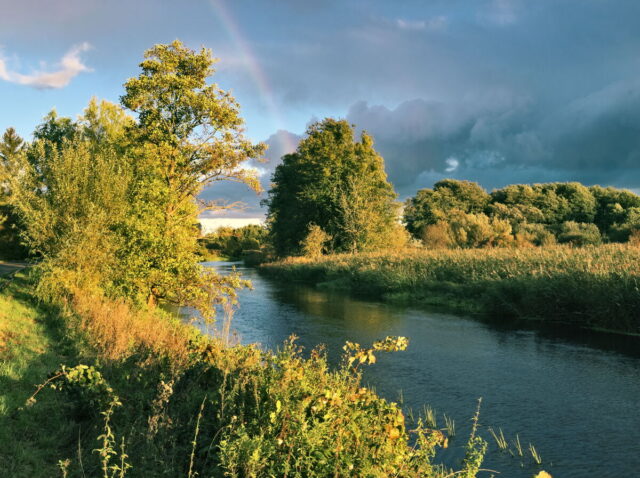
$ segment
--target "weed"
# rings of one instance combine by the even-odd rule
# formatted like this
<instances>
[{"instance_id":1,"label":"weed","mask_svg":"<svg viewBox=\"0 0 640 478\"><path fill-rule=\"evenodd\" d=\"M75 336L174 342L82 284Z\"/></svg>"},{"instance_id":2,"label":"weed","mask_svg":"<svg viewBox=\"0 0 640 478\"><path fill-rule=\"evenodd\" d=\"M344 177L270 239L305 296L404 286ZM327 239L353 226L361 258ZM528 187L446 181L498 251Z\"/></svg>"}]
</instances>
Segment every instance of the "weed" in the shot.
<instances>
[{"instance_id":1,"label":"weed","mask_svg":"<svg viewBox=\"0 0 640 478\"><path fill-rule=\"evenodd\" d=\"M495 434L497 433L490 427L488 429L490 433L493 437L497 445L500 450L505 450L508 448L508 444L504 436L503 432L501 428L499 428L499 434Z\"/></svg>"},{"instance_id":2,"label":"weed","mask_svg":"<svg viewBox=\"0 0 640 478\"><path fill-rule=\"evenodd\" d=\"M541 465L542 463L542 459L541 457L534 446L530 442L529 446L529 450L532 457L534 461L537 465Z\"/></svg>"},{"instance_id":3,"label":"weed","mask_svg":"<svg viewBox=\"0 0 640 478\"><path fill-rule=\"evenodd\" d=\"M449 437L454 437L456 433L455 426L455 420L449 417L445 414L444 413L445 429Z\"/></svg>"}]
</instances>

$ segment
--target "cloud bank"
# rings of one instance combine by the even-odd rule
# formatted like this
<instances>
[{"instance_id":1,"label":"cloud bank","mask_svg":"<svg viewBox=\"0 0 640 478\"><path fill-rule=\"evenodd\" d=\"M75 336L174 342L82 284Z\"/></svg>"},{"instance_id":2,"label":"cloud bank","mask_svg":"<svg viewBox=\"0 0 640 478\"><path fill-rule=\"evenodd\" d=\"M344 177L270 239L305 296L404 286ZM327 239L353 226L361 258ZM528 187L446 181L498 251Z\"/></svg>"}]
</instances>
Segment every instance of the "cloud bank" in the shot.
<instances>
[{"instance_id":1,"label":"cloud bank","mask_svg":"<svg viewBox=\"0 0 640 478\"><path fill-rule=\"evenodd\" d=\"M82 62L80 55L91 48L87 42L72 47L62 58L59 63L59 68L53 71L39 70L29 74L24 74L8 69L6 58L0 57L0 79L9 82L39 89L58 89L67 86L74 77L83 72L93 71Z\"/></svg>"}]
</instances>

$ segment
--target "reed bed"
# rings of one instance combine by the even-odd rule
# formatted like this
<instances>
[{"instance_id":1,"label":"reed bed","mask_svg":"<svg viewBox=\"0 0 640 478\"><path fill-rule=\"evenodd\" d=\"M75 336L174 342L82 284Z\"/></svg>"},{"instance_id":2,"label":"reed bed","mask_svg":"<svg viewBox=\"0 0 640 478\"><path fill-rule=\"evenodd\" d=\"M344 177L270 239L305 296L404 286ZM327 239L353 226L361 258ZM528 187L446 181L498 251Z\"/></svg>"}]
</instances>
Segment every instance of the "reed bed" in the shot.
<instances>
[{"instance_id":1,"label":"reed bed","mask_svg":"<svg viewBox=\"0 0 640 478\"><path fill-rule=\"evenodd\" d=\"M505 248L453 250L410 249L401 251L323 256L319 258L291 258L262 266L261 270L276 277L314 283L330 288L347 290L357 295L452 306L491 315L499 319L534 318L631 333L640 333L640 248L627 245L610 244L580 248L561 246L514 249Z\"/></svg>"}]
</instances>

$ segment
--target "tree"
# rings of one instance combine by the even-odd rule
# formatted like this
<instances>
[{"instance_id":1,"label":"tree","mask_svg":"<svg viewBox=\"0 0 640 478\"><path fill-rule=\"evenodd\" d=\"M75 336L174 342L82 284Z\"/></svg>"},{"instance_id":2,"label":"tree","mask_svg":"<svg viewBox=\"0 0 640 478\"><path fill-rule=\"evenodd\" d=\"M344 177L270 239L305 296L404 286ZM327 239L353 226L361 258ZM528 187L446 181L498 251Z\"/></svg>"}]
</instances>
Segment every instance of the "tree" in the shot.
<instances>
[{"instance_id":1,"label":"tree","mask_svg":"<svg viewBox=\"0 0 640 478\"><path fill-rule=\"evenodd\" d=\"M240 166L247 159L259 159L265 148L263 144L253 144L243 136L243 121L239 114L239 106L232 96L207 80L215 71L213 66L216 61L208 48L196 52L187 48L179 40L167 45L156 45L145 53L140 76L127 80L121 102L137 115L138 121L129 131L134 168L132 188L133 208L123 229L127 246L121 250L122 278L118 285L128 294L146 294L150 303L162 298L182 303L198 298L206 280L204 271L197 263L197 215L204 210L219 207L217 203L197 202L197 196L204 187L216 181L229 180L246 183L255 190L260 189L256 175Z\"/></svg>"},{"instance_id":2,"label":"tree","mask_svg":"<svg viewBox=\"0 0 640 478\"><path fill-rule=\"evenodd\" d=\"M383 158L374 150L372 137L363 132L359 141L355 141L353 127L346 121L329 118L311 125L307 131L307 137L300 142L296 152L284 156L273 176L273 186L265 203L268 207L268 220L275 249L280 256L300 253L302 244L312 223L331 237L330 250L352 252L384 247L396 226L396 195L386 176Z\"/></svg>"},{"instance_id":3,"label":"tree","mask_svg":"<svg viewBox=\"0 0 640 478\"><path fill-rule=\"evenodd\" d=\"M10 183L9 165L15 160L22 150L24 146L24 141L16 132L13 128L8 128L3 135L0 144L0 257L6 259L17 259L27 257L28 251L21 242L19 235L20 235L21 225L18 217L10 201L11 190Z\"/></svg>"},{"instance_id":4,"label":"tree","mask_svg":"<svg viewBox=\"0 0 640 478\"><path fill-rule=\"evenodd\" d=\"M604 188L600 186L593 186L589 188L596 200L596 212L594 222L598 227L603 235L614 241L624 241L629 237L630 229L627 225L633 223L635 214L631 211L640 207L640 196L627 190L617 189L610 187Z\"/></svg>"},{"instance_id":5,"label":"tree","mask_svg":"<svg viewBox=\"0 0 640 478\"><path fill-rule=\"evenodd\" d=\"M42 258L40 269L46 279L41 282L51 286L49 292L82 288L95 290L112 281L116 270L115 251L120 244L116 227L122 223L129 208L128 195L131 176L131 161L105 139L96 141L96 131L107 128L111 131L121 130L131 121L118 106L107 102L92 101L82 117L75 123L66 118L56 118L57 122L68 125L73 134L59 140L44 138L37 139L13 158L3 169L8 173L11 193L10 201L20 220L23 238L31 251ZM104 116L105 111L119 111L119 115ZM100 118L90 123L88 117Z\"/></svg>"},{"instance_id":6,"label":"tree","mask_svg":"<svg viewBox=\"0 0 640 478\"><path fill-rule=\"evenodd\" d=\"M541 222L552 225L558 225L566 221L593 222L596 212L596 200L590 189L576 182L568 183L552 183L528 185L511 185L491 193L491 206L495 208L499 204L510 207L518 208L525 216L526 222Z\"/></svg>"},{"instance_id":7,"label":"tree","mask_svg":"<svg viewBox=\"0 0 640 478\"><path fill-rule=\"evenodd\" d=\"M482 213L474 214L469 214L455 209L451 214L449 225L454 243L457 247L464 248L475 248L484 247L505 246L511 244L513 240L511 225L508 221L497 218L490 218L486 215Z\"/></svg>"},{"instance_id":8,"label":"tree","mask_svg":"<svg viewBox=\"0 0 640 478\"><path fill-rule=\"evenodd\" d=\"M317 258L323 254L326 249L326 244L332 239L320 227L314 224L310 224L307 236L306 236L301 245L302 252L306 257Z\"/></svg>"},{"instance_id":9,"label":"tree","mask_svg":"<svg viewBox=\"0 0 640 478\"><path fill-rule=\"evenodd\" d=\"M16 133L15 129L10 127L5 132L0 143L0 159L4 162L9 161L13 157L19 153L24 144L23 139Z\"/></svg>"},{"instance_id":10,"label":"tree","mask_svg":"<svg viewBox=\"0 0 640 478\"><path fill-rule=\"evenodd\" d=\"M159 299L197 307L204 313L210 313L212 302L233 298L233 289L241 283L237 277L220 277L200 266L196 241L200 234L197 218L198 212L215 204L198 203L197 196L204 186L218 180L227 179L244 182L257 189L257 177L240 166L245 159L258 159L264 149L262 144L254 145L244 137L237 103L229 94L207 83L214 61L209 50L191 51L177 41L169 45L158 45L145 53L141 75L126 82L122 103L138 115L135 120L118 105L93 100L77 122L50 113L36 130L35 139L10 165L12 200L26 226L25 237L33 249L42 255L41 269L57 276L59 280L45 281L70 286L65 290L72 293L74 287L93 287L111 295L153 304Z\"/></svg>"},{"instance_id":11,"label":"tree","mask_svg":"<svg viewBox=\"0 0 640 478\"><path fill-rule=\"evenodd\" d=\"M432 189L425 188L418 191L415 197L410 198L405 202L404 220L409 231L414 237L419 238L423 237L423 229L427 226L436 224L447 219L451 211L455 210L468 214L483 213L489 201L489 196L481 186L474 182L446 179L436 183Z\"/></svg>"}]
</instances>

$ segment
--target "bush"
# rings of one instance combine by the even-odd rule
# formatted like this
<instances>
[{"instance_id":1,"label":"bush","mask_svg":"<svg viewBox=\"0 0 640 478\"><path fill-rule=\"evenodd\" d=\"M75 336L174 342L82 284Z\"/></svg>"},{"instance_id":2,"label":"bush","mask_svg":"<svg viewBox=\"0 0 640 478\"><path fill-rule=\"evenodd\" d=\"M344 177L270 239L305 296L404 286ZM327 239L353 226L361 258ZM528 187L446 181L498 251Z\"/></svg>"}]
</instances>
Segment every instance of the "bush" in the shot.
<instances>
[{"instance_id":1,"label":"bush","mask_svg":"<svg viewBox=\"0 0 640 478\"><path fill-rule=\"evenodd\" d=\"M510 223L506 219L490 218L484 214L468 214L457 211L451 215L449 222L455 245L462 248L473 248L510 245L513 241L512 230Z\"/></svg>"},{"instance_id":2,"label":"bush","mask_svg":"<svg viewBox=\"0 0 640 478\"><path fill-rule=\"evenodd\" d=\"M557 242L554 234L543 224L529 223L525 223L518 226L518 229L516 235L516 241L519 246L533 245L538 246L549 246L554 244Z\"/></svg>"},{"instance_id":3,"label":"bush","mask_svg":"<svg viewBox=\"0 0 640 478\"><path fill-rule=\"evenodd\" d=\"M440 221L435 224L425 226L422 230L421 237L423 244L430 249L439 249L455 247L456 243L455 239L452 236L452 231L450 225L445 221Z\"/></svg>"},{"instance_id":4,"label":"bush","mask_svg":"<svg viewBox=\"0 0 640 478\"><path fill-rule=\"evenodd\" d=\"M311 257L318 257L326 253L327 245L331 238L321 227L315 224L310 224L307 235L300 245L304 256Z\"/></svg>"},{"instance_id":5,"label":"bush","mask_svg":"<svg viewBox=\"0 0 640 478\"><path fill-rule=\"evenodd\" d=\"M558 243L569 244L576 246L597 245L602 243L602 237L598 228L595 224L587 223L579 223L572 221L566 221L560 226L558 234Z\"/></svg>"}]
</instances>

